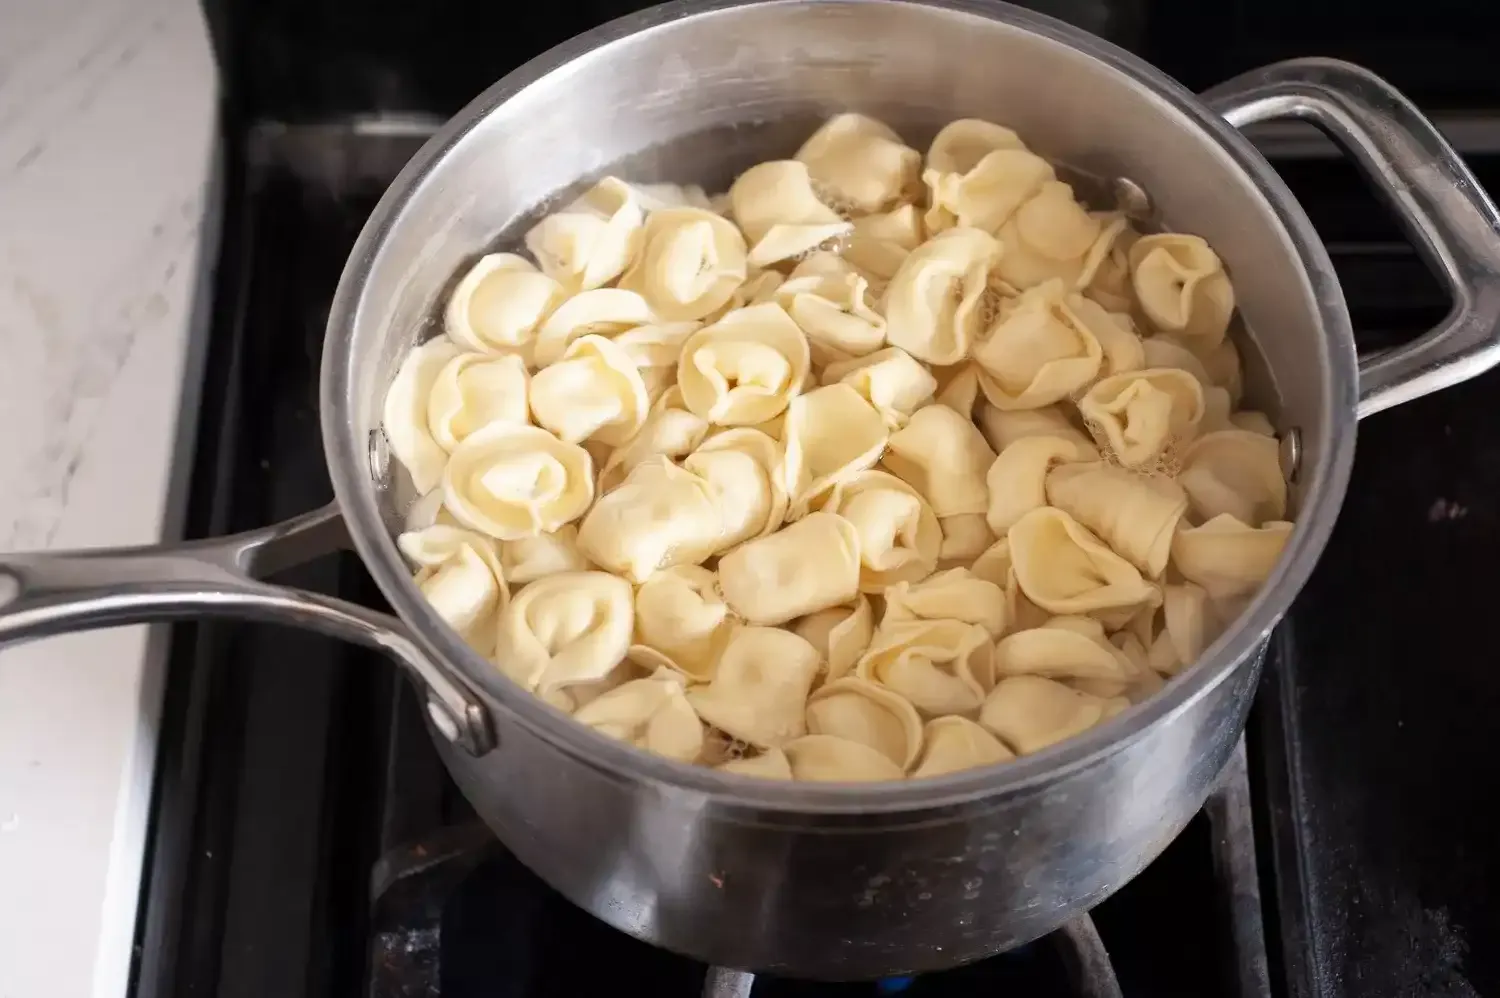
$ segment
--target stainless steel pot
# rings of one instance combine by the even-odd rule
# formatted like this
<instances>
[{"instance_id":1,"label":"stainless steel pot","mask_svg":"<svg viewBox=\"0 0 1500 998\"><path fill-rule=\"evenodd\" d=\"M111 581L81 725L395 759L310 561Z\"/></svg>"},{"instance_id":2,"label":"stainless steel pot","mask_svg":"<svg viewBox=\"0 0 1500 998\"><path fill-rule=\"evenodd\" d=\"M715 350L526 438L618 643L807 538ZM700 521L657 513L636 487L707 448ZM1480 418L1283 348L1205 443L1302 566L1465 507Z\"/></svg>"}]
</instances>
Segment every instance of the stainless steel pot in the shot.
<instances>
[{"instance_id":1,"label":"stainless steel pot","mask_svg":"<svg viewBox=\"0 0 1500 998\"><path fill-rule=\"evenodd\" d=\"M1060 23L999 3L962 0L675 2L612 23L560 46L501 80L437 134L398 177L364 229L341 280L328 325L323 374L323 431L337 504L292 522L231 538L159 548L0 557L0 645L75 629L208 613L247 616L307 626L388 650L427 692L434 737L459 786L514 853L575 903L637 937L713 963L815 978L856 978L953 966L1035 938L1106 897L1150 862L1199 807L1242 729L1269 633L1315 566L1347 488L1358 418L1476 375L1500 360L1500 218L1468 172L1428 122L1384 81L1345 63L1287 62L1236 79L1199 99L1127 53ZM402 503L377 426L381 400L401 354L424 333L452 273L539 204L610 166L634 179L726 182L737 168L787 152L822 114L857 108L888 120L918 144L954 117L985 116L1013 125L1042 152L1101 177L1128 177L1145 190L1168 225L1204 235L1228 263L1261 365L1251 391L1289 439L1298 522L1280 566L1239 622L1162 694L1081 737L1003 767L924 781L874 786L789 785L748 780L643 755L582 727L506 681L430 612L392 541ZM1451 316L1422 339L1367 363L1356 359L1347 310L1327 254L1287 188L1235 127L1272 118L1305 118L1325 128L1365 169L1454 292ZM279 566L332 548L350 538L400 618L256 580Z\"/></svg>"}]
</instances>

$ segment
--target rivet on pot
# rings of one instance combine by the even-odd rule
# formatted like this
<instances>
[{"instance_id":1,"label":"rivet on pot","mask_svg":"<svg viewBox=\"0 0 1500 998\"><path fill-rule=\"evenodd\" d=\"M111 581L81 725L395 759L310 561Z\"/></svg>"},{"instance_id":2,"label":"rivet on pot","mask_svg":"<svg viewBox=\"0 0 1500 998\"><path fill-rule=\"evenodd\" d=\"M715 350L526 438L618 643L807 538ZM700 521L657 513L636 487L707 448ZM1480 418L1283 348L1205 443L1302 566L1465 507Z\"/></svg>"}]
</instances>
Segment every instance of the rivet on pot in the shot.
<instances>
[{"instance_id":1,"label":"rivet on pot","mask_svg":"<svg viewBox=\"0 0 1500 998\"><path fill-rule=\"evenodd\" d=\"M390 473L391 467L389 445L383 431L379 429L370 431L369 442L369 468L372 480L378 488L387 488L390 483Z\"/></svg>"},{"instance_id":2,"label":"rivet on pot","mask_svg":"<svg viewBox=\"0 0 1500 998\"><path fill-rule=\"evenodd\" d=\"M1139 184L1129 178L1119 176L1113 180L1113 192L1116 209L1134 221L1149 221L1154 215L1154 205L1150 196Z\"/></svg>"},{"instance_id":3,"label":"rivet on pot","mask_svg":"<svg viewBox=\"0 0 1500 998\"><path fill-rule=\"evenodd\" d=\"M429 699L426 705L428 715L433 725L449 743L457 743L460 739L460 731L459 726L446 707L436 699Z\"/></svg>"},{"instance_id":4,"label":"rivet on pot","mask_svg":"<svg viewBox=\"0 0 1500 998\"><path fill-rule=\"evenodd\" d=\"M7 604L19 596L21 587L18 579L7 573L0 570L0 606Z\"/></svg>"},{"instance_id":5,"label":"rivet on pot","mask_svg":"<svg viewBox=\"0 0 1500 998\"><path fill-rule=\"evenodd\" d=\"M1283 474L1288 483L1296 483L1299 474L1302 458L1302 452L1300 428L1292 426L1281 436L1279 452L1280 463Z\"/></svg>"}]
</instances>

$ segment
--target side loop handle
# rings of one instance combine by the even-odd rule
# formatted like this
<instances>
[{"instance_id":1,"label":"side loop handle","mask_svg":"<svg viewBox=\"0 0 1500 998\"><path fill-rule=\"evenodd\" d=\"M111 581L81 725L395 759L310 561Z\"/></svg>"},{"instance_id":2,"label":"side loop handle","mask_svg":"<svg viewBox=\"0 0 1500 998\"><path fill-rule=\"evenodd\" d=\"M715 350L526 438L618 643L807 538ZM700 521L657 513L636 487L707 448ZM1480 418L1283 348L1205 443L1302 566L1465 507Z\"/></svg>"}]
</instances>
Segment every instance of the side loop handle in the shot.
<instances>
[{"instance_id":1,"label":"side loop handle","mask_svg":"<svg viewBox=\"0 0 1500 998\"><path fill-rule=\"evenodd\" d=\"M0 647L69 632L138 623L208 616L247 618L302 627L383 651L404 666L423 684L433 725L449 740L478 756L495 747L488 715L470 690L447 669L433 662L418 646L404 623L392 616L336 598L264 582L259 578L349 545L339 508L333 504L282 523L221 538L166 545L50 553L0 554Z\"/></svg>"},{"instance_id":2,"label":"side loop handle","mask_svg":"<svg viewBox=\"0 0 1500 998\"><path fill-rule=\"evenodd\" d=\"M1454 303L1449 314L1439 325L1411 343L1360 361L1359 418L1474 378L1500 362L1500 215L1469 169L1433 125L1407 98L1379 76L1352 64L1330 59L1299 59L1273 64L1227 81L1202 95L1204 101L1236 127L1280 119L1299 119L1318 126L1356 162L1401 220L1416 246L1447 287Z\"/></svg>"}]
</instances>

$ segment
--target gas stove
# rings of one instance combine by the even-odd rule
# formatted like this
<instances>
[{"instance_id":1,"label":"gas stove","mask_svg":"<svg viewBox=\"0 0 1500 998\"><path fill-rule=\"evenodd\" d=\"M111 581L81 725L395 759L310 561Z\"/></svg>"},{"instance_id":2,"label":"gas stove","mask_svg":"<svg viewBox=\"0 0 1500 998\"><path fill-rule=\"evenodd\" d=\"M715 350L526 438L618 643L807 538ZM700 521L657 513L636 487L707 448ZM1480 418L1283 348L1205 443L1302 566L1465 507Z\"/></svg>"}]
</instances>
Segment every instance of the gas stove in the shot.
<instances>
[{"instance_id":1,"label":"gas stove","mask_svg":"<svg viewBox=\"0 0 1500 998\"><path fill-rule=\"evenodd\" d=\"M1469 651L1486 638L1486 578L1500 537L1500 431L1488 412L1500 372L1362 423L1354 477L1339 526L1314 578L1275 637L1248 735L1203 811L1148 870L1088 915L1025 948L938 975L821 985L706 967L623 936L570 905L523 868L475 818L430 747L413 691L381 657L313 635L232 622L178 626L174 641L136 968L137 998L433 998L575 996L633 989L666 998L1016 994L1086 998L1475 995L1500 990L1500 956L1470 945L1500 932L1500 906L1485 889L1500 873L1476 787L1500 773L1487 735L1500 700L1500 676ZM380 193L445 115L509 68L549 44L627 8L600 3L527 29L481 57L478 24L450 32L446 60L429 12L405 33L395 4L339 8L265 2L252 23L229 8L210 9L227 78L225 215L188 529L203 536L264 525L331 499L317 424L317 373L328 305L347 251ZM1315 16L1305 46L1267 38L1240 5L1156 4L1064 0L1036 6L1116 39L1199 87L1267 58L1315 52L1361 58L1423 97L1468 110L1441 119L1486 186L1500 192L1500 113L1489 117L1473 90L1443 91L1377 37L1342 39ZM1291 127L1256 134L1329 245L1365 352L1405 342L1441 318L1447 303L1390 216L1364 189L1352 167L1314 134ZM382 599L355 557L345 554L288 571L278 580L379 606ZM1225 64L1207 78L1202 37L1237 38L1214 51Z\"/></svg>"}]
</instances>

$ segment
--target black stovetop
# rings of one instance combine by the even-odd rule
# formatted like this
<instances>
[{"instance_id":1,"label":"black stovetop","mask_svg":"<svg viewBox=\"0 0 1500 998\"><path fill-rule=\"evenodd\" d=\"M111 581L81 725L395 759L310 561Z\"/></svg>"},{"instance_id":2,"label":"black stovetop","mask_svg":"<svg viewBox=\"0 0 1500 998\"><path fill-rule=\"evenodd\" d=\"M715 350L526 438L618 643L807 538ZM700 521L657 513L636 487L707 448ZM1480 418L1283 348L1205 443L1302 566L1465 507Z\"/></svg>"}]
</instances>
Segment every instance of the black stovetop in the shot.
<instances>
[{"instance_id":1,"label":"black stovetop","mask_svg":"<svg viewBox=\"0 0 1500 998\"><path fill-rule=\"evenodd\" d=\"M1275 640L1243 759L1205 811L1157 863L1094 913L1093 925L946 975L846 987L757 980L756 998L871 994L1081 996L1110 993L1088 969L1101 940L1126 998L1465 996L1500 992L1500 958L1481 944L1500 933L1500 905L1487 889L1500 875L1481 789L1500 776L1489 733L1500 702L1500 675L1483 662L1486 578L1500 539L1500 425L1487 410L1500 371L1362 423L1351 491L1324 559ZM265 626L216 623L176 628L133 991L140 998L429 998L590 996L621 988L671 998L701 993L706 968L628 940L564 902L523 869L477 823L430 748L409 688L383 659L324 638ZM522 28L488 6L460 32L433 24L447 0L407 27L394 3L354 6L262 0L260 17L241 26L236 8L210 10L231 90L225 117L224 221L188 529L197 536L264 525L330 499L317 425L317 371L327 307L348 247L385 186L438 120L522 58L623 8L599 2ZM1374 53L1377 67L1441 106L1500 107L1458 69L1447 90L1431 90L1427 61L1405 67L1375 29L1336 37L1321 0L1306 0L1309 45L1258 35L1247 4L1060 0L1041 7L1110 34L1199 86L1263 57L1301 52ZM1341 159L1270 152L1332 250L1364 350L1407 340L1443 315L1442 296L1388 216ZM283 581L379 605L375 588L352 555L290 570ZM1476 115L1465 129L1482 182L1500 188L1500 121ZM1407 24L1414 52L1462 56L1466 42ZM1224 71L1204 78L1206 37L1219 37ZM446 63L432 55L438 38L454 43Z\"/></svg>"}]
</instances>

